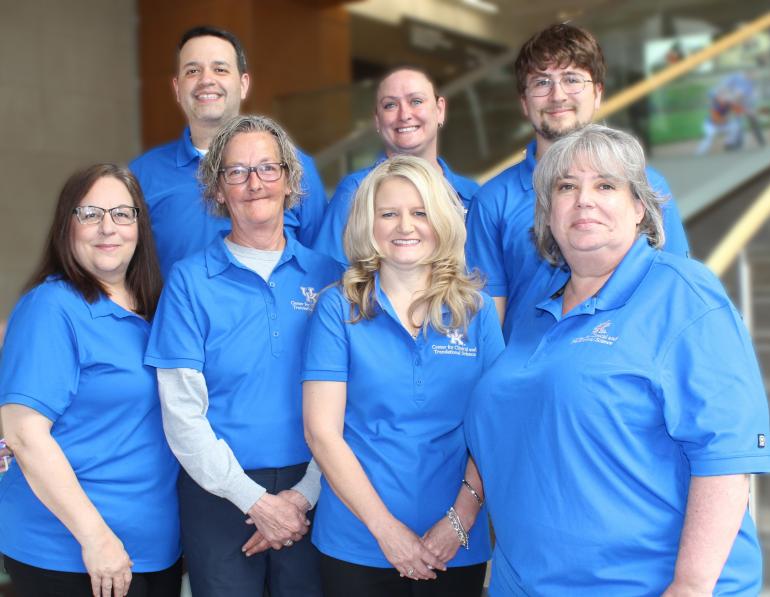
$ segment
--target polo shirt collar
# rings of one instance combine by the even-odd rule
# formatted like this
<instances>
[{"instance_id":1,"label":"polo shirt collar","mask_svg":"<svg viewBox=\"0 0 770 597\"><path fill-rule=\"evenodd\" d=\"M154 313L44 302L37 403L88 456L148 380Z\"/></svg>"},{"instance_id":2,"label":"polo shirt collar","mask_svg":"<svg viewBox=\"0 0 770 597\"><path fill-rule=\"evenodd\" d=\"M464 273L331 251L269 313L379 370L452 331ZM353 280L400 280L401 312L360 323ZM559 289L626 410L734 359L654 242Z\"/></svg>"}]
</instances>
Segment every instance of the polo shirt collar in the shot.
<instances>
[{"instance_id":1,"label":"polo shirt collar","mask_svg":"<svg viewBox=\"0 0 770 597\"><path fill-rule=\"evenodd\" d=\"M619 308L629 300L649 271L659 252L650 246L646 235L641 235L634 243L610 277L597 295L596 308L602 310L609 310Z\"/></svg>"},{"instance_id":2,"label":"polo shirt collar","mask_svg":"<svg viewBox=\"0 0 770 597\"><path fill-rule=\"evenodd\" d=\"M226 247L223 239L231 232L228 230L220 232L218 237L207 247L204 253L207 272L209 277L217 276L231 266L246 269L232 254ZM310 259L310 251L304 247L295 239L289 236L285 236L286 242L284 249L275 269L292 259L296 261L300 268L307 272L311 266Z\"/></svg>"},{"instance_id":3,"label":"polo shirt collar","mask_svg":"<svg viewBox=\"0 0 770 597\"><path fill-rule=\"evenodd\" d=\"M521 166L518 170L519 172L521 188L528 191L533 190L533 176L536 165L536 160L537 140L533 139L526 147L524 159L520 162Z\"/></svg>"},{"instance_id":4,"label":"polo shirt collar","mask_svg":"<svg viewBox=\"0 0 770 597\"><path fill-rule=\"evenodd\" d=\"M186 126L177 145L176 164L177 167L183 167L189 165L193 160L200 159L201 155L192 143L190 128Z\"/></svg>"},{"instance_id":5,"label":"polo shirt collar","mask_svg":"<svg viewBox=\"0 0 770 597\"><path fill-rule=\"evenodd\" d=\"M140 317L136 314L125 309L114 302L105 295L100 293L97 299L94 303L90 303L84 299L91 316L94 319L103 317L112 316L123 319L129 317Z\"/></svg>"},{"instance_id":6,"label":"polo shirt collar","mask_svg":"<svg viewBox=\"0 0 770 597\"><path fill-rule=\"evenodd\" d=\"M592 299L592 310L610 310L618 308L625 304L631 297L649 271L659 252L650 246L646 235L641 235L633 244L604 285ZM542 301L537 304L537 308L556 314L561 312L561 297L563 293L563 289L570 277L570 270L566 267L554 268L551 279L546 287L546 295Z\"/></svg>"},{"instance_id":7,"label":"polo shirt collar","mask_svg":"<svg viewBox=\"0 0 770 597\"><path fill-rule=\"evenodd\" d=\"M474 182L453 172L445 161L440 157L437 158L445 178L456 192L459 195L468 199L473 196L478 188Z\"/></svg>"},{"instance_id":8,"label":"polo shirt collar","mask_svg":"<svg viewBox=\"0 0 770 597\"><path fill-rule=\"evenodd\" d=\"M460 196L468 198L475 194L477 187L474 182L453 172L444 159L438 156L437 160L442 170L444 176L452 187ZM388 158L386 154L381 153L370 167L367 173L371 171Z\"/></svg>"}]
</instances>

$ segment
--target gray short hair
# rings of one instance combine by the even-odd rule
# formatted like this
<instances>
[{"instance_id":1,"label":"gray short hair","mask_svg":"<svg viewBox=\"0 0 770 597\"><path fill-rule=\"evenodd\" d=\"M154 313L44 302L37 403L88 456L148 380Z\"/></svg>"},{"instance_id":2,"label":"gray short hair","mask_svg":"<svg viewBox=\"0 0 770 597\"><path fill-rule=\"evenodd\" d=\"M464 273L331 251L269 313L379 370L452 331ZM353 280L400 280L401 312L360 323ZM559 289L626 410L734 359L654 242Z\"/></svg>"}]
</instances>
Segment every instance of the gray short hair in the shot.
<instances>
[{"instance_id":1,"label":"gray short hair","mask_svg":"<svg viewBox=\"0 0 770 597\"><path fill-rule=\"evenodd\" d=\"M627 133L596 124L590 124L573 132L555 142L538 162L534 172L534 186L537 198L533 233L536 246L540 256L553 265L564 265L564 258L548 226L551 210L551 195L557 181L566 175L575 163L580 162L598 172L602 172L627 183L634 198L642 203L645 212L637 233L647 235L649 244L656 248L662 247L665 241L662 211L662 205L668 198L659 196L651 187L647 178L644 152L638 141Z\"/></svg>"},{"instance_id":2,"label":"gray short hair","mask_svg":"<svg viewBox=\"0 0 770 597\"><path fill-rule=\"evenodd\" d=\"M287 181L290 192L284 204L285 210L296 205L303 193L301 183L303 173L296 149L288 135L278 123L268 117L253 115L239 115L226 122L212 140L207 154L201 161L198 172L198 177L203 187L203 197L211 212L219 216L230 217L227 208L223 203L216 202L219 180L219 172L226 147L235 136L242 133L263 132L269 133L275 138L279 152L279 159L286 164Z\"/></svg>"}]
</instances>

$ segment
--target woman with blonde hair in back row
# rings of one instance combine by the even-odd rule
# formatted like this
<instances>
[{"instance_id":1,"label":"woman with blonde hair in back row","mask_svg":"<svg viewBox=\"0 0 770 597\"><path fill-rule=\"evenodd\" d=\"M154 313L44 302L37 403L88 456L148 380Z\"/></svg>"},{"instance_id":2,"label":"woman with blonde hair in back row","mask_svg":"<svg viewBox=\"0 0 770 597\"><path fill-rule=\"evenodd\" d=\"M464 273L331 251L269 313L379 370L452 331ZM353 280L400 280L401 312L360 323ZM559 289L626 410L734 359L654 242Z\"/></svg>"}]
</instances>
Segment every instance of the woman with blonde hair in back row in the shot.
<instances>
[{"instance_id":1,"label":"woman with blonde hair in back row","mask_svg":"<svg viewBox=\"0 0 770 597\"><path fill-rule=\"evenodd\" d=\"M481 374L503 350L503 341L493 302L479 291L480 281L467 274L463 248L465 240L462 205L453 189L427 161L412 156L396 156L380 164L368 175L357 192L343 240L350 265L341 283L320 296L308 336L302 373L306 438L324 474L312 538L321 553L324 595L468 597L481 594L490 547L481 486L474 462L468 458L462 423L470 391Z\"/></svg>"}]
</instances>

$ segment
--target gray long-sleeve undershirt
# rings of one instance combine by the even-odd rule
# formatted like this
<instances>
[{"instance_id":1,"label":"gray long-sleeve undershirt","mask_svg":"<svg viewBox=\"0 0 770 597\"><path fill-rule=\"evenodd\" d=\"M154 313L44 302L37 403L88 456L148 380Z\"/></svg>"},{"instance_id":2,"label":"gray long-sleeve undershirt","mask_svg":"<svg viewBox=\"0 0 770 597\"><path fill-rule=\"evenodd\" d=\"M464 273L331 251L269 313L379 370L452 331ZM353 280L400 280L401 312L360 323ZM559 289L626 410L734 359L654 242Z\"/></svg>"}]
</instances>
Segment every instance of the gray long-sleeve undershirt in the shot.
<instances>
[{"instance_id":1,"label":"gray long-sleeve undershirt","mask_svg":"<svg viewBox=\"0 0 770 597\"><path fill-rule=\"evenodd\" d=\"M201 372L187 368L158 369L157 374L162 411L164 431L171 449L189 476L206 491L229 500L245 514L264 494L267 490L247 476L227 443L216 437L206 416L208 408L208 392L205 378ZM261 251L235 244L226 237L225 244L239 262L267 280L280 258L282 251ZM320 492L320 469L312 459L303 478L292 488L302 494L314 508Z\"/></svg>"},{"instance_id":2,"label":"gray long-sleeve undershirt","mask_svg":"<svg viewBox=\"0 0 770 597\"><path fill-rule=\"evenodd\" d=\"M216 437L206 416L208 408L208 392L203 374L193 369L157 369L164 430L169 446L189 476L206 491L229 500L245 514L264 494L266 489L249 478L238 462L229 445L223 440ZM313 507L317 501L320 491L320 469L312 459L304 476L292 489L302 494Z\"/></svg>"}]
</instances>

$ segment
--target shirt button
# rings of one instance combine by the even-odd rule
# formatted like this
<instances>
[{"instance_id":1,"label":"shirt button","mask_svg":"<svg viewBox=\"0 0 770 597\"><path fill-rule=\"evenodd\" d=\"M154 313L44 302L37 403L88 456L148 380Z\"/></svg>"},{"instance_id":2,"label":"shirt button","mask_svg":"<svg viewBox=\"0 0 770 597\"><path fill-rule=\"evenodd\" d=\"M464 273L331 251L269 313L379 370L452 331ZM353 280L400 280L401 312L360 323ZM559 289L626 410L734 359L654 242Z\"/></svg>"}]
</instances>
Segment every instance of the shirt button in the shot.
<instances>
[{"instance_id":1,"label":"shirt button","mask_svg":"<svg viewBox=\"0 0 770 597\"><path fill-rule=\"evenodd\" d=\"M416 385L421 386L423 383L423 381L419 379L416 381Z\"/></svg>"},{"instance_id":2,"label":"shirt button","mask_svg":"<svg viewBox=\"0 0 770 597\"><path fill-rule=\"evenodd\" d=\"M272 333L273 337L277 337L279 336L279 332L277 331L275 331Z\"/></svg>"},{"instance_id":3,"label":"shirt button","mask_svg":"<svg viewBox=\"0 0 770 597\"><path fill-rule=\"evenodd\" d=\"M416 367L417 366L421 365L421 361L420 358L415 358L414 364L415 363Z\"/></svg>"},{"instance_id":4,"label":"shirt button","mask_svg":"<svg viewBox=\"0 0 770 597\"><path fill-rule=\"evenodd\" d=\"M275 288L276 285L274 281L270 281L269 283L269 287L274 288Z\"/></svg>"},{"instance_id":5,"label":"shirt button","mask_svg":"<svg viewBox=\"0 0 770 597\"><path fill-rule=\"evenodd\" d=\"M270 319L274 320L278 317L277 316L275 313L271 313L270 315Z\"/></svg>"}]
</instances>

